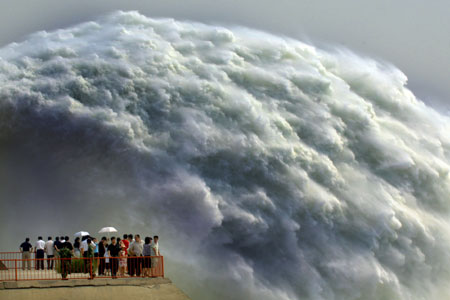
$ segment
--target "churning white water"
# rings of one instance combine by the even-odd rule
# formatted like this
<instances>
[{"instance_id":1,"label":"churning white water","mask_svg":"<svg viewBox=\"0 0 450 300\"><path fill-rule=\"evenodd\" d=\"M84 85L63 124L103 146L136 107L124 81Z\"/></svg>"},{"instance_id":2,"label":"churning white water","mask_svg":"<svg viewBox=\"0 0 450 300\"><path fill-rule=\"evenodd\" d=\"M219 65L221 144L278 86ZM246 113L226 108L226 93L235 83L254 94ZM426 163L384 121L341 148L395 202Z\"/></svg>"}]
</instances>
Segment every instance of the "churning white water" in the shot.
<instances>
[{"instance_id":1,"label":"churning white water","mask_svg":"<svg viewBox=\"0 0 450 300\"><path fill-rule=\"evenodd\" d=\"M224 28L167 19L151 19L134 12L117 12L99 20L52 32L38 32L23 42L0 48L0 143L2 224L26 222L27 212L39 212L52 229L76 222L95 226L119 224L128 232L159 233L169 277L195 299L445 299L449 297L450 263L450 176L450 119L420 102L405 86L408 78L392 65L361 57L344 50L324 51L298 41L242 28Z\"/></svg>"}]
</instances>

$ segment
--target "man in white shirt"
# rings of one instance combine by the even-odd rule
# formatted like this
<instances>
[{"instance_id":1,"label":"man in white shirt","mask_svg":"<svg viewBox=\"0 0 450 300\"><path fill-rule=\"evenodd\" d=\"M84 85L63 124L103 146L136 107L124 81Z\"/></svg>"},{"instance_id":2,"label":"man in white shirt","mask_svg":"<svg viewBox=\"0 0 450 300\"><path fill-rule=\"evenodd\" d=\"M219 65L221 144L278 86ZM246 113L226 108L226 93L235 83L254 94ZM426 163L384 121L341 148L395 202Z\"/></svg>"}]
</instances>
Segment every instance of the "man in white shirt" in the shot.
<instances>
[{"instance_id":1,"label":"man in white shirt","mask_svg":"<svg viewBox=\"0 0 450 300\"><path fill-rule=\"evenodd\" d=\"M52 239L52 237L48 237L48 241L45 244L44 250L47 255L47 264L48 270L53 269L53 264L54 250L54 243Z\"/></svg>"},{"instance_id":2,"label":"man in white shirt","mask_svg":"<svg viewBox=\"0 0 450 300\"><path fill-rule=\"evenodd\" d=\"M36 262L36 269L39 270L41 269L44 270L44 256L45 242L43 241L41 236L39 236L37 241L36 242L35 246L36 252L36 259L38 259Z\"/></svg>"},{"instance_id":3,"label":"man in white shirt","mask_svg":"<svg viewBox=\"0 0 450 300\"><path fill-rule=\"evenodd\" d=\"M85 237L83 237L82 240L80 248L81 252L81 256L83 257L87 257L88 245L87 240L89 237L87 236Z\"/></svg>"},{"instance_id":4,"label":"man in white shirt","mask_svg":"<svg viewBox=\"0 0 450 300\"><path fill-rule=\"evenodd\" d=\"M159 246L158 239L159 241L159 237L155 235L153 239L153 241L151 245L151 252L152 260L151 258L152 264L152 268L154 268L158 267L159 263L159 258L153 256L160 256ZM152 271L152 275L153 273L155 271Z\"/></svg>"},{"instance_id":5,"label":"man in white shirt","mask_svg":"<svg viewBox=\"0 0 450 300\"><path fill-rule=\"evenodd\" d=\"M140 276L141 272L142 264L142 259L143 247L144 243L143 242L140 238L140 234L136 234L135 237L135 241L131 243L128 249L128 253L130 257L130 266L128 267L129 275L132 276L137 275L135 276Z\"/></svg>"},{"instance_id":6,"label":"man in white shirt","mask_svg":"<svg viewBox=\"0 0 450 300\"><path fill-rule=\"evenodd\" d=\"M158 236L154 236L153 241L151 247L152 252L151 255L154 256L160 256L159 248L159 244L158 242L159 238Z\"/></svg>"},{"instance_id":7,"label":"man in white shirt","mask_svg":"<svg viewBox=\"0 0 450 300\"><path fill-rule=\"evenodd\" d=\"M84 259L85 273L88 273L90 269L89 265L88 254L89 249L88 238L90 241L90 236L85 236L82 238L83 240L80 247L81 253L81 255ZM93 244L94 249L95 248L95 244ZM92 245L92 240L91 243Z\"/></svg>"}]
</instances>

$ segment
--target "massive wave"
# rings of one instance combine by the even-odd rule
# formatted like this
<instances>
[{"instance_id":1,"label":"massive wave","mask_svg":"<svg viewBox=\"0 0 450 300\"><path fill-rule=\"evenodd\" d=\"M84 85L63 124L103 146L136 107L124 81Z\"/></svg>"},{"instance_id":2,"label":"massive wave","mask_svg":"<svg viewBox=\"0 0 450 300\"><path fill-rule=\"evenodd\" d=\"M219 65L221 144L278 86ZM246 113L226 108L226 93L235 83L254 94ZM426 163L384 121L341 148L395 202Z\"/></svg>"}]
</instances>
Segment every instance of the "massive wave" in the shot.
<instances>
[{"instance_id":1,"label":"massive wave","mask_svg":"<svg viewBox=\"0 0 450 300\"><path fill-rule=\"evenodd\" d=\"M449 195L450 191L450 120L418 100L406 87L407 77L395 67L339 49L324 51L298 41L243 28L224 28L167 19L151 19L134 12L116 12L99 20L52 32L38 32L23 42L10 44L0 50L0 183L2 239L19 243L25 232L54 233L116 225L123 231L160 235L168 276L194 299L442 299L449 297L450 263Z\"/></svg>"}]
</instances>

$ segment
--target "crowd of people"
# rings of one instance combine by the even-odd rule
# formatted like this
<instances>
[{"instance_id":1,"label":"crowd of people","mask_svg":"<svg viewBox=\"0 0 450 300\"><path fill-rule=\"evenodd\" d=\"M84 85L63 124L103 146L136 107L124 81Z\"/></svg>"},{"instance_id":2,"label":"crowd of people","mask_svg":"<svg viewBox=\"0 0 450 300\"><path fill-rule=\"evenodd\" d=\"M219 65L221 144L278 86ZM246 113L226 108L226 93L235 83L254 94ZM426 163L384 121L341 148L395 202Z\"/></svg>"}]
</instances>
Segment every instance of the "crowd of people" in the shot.
<instances>
[{"instance_id":1,"label":"crowd of people","mask_svg":"<svg viewBox=\"0 0 450 300\"><path fill-rule=\"evenodd\" d=\"M36 262L35 266L36 270L44 270L44 261L47 260L47 269L51 271L55 267L54 262L63 259L66 263L62 265L63 269L61 273L71 273L70 267L67 263L72 257L87 258L83 260L83 271L90 274L92 278L97 274L100 276L106 276L110 275L114 278L127 274L130 276L141 276L148 277L152 276L152 268L158 267L160 253L158 240L158 236L150 237L145 237L144 242L139 235L124 234L123 239L114 237L108 238L103 236L99 242L97 238L89 236L77 237L72 245L68 236L55 237L55 241L50 236L46 242L40 236L33 247L28 237L20 246L20 250L22 254L22 270L26 269L31 270L31 253L35 253ZM97 262L94 267L93 261Z\"/></svg>"}]
</instances>

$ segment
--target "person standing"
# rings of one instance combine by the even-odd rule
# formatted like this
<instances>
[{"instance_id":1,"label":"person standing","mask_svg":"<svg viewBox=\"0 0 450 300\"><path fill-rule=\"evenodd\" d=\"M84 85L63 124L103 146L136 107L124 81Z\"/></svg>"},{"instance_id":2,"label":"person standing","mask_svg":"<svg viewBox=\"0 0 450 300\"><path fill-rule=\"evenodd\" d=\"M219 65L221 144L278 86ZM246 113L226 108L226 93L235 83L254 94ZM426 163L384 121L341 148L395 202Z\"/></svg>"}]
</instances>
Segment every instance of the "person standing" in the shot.
<instances>
[{"instance_id":1,"label":"person standing","mask_svg":"<svg viewBox=\"0 0 450 300\"><path fill-rule=\"evenodd\" d=\"M40 269L44 270L44 259L45 247L45 243L40 235L37 240L35 245L36 257L36 270L40 270Z\"/></svg>"},{"instance_id":2,"label":"person standing","mask_svg":"<svg viewBox=\"0 0 450 300\"><path fill-rule=\"evenodd\" d=\"M101 241L98 244L99 265L98 275L101 276L101 275L105 275L106 259L105 260L106 248L106 241L107 241L106 237L102 237Z\"/></svg>"},{"instance_id":3,"label":"person standing","mask_svg":"<svg viewBox=\"0 0 450 300\"><path fill-rule=\"evenodd\" d=\"M84 273L88 273L89 271L88 266L89 268L88 259L88 254L89 246L87 241L91 238L88 236L84 236L82 237L81 248L80 246L81 253L80 257L83 257L84 263Z\"/></svg>"},{"instance_id":4,"label":"person standing","mask_svg":"<svg viewBox=\"0 0 450 300\"><path fill-rule=\"evenodd\" d=\"M92 242L94 246L94 262L95 260L94 267L94 273L97 273L98 269L99 255L99 243L97 239L98 238L92 237Z\"/></svg>"},{"instance_id":5,"label":"person standing","mask_svg":"<svg viewBox=\"0 0 450 300\"><path fill-rule=\"evenodd\" d=\"M122 240L121 242L120 240L119 247L120 248L119 255L119 276L122 277L125 275L125 270L127 266L127 258L125 254L125 245Z\"/></svg>"},{"instance_id":6,"label":"person standing","mask_svg":"<svg viewBox=\"0 0 450 300\"><path fill-rule=\"evenodd\" d=\"M129 275L132 276L137 275L135 276L140 276L142 264L143 242L140 238L140 234L136 234L135 237L135 241L131 243L128 252L131 255L130 262L131 265L128 266L129 270Z\"/></svg>"},{"instance_id":7,"label":"person standing","mask_svg":"<svg viewBox=\"0 0 450 300\"><path fill-rule=\"evenodd\" d=\"M151 253L152 257L151 261L152 265L152 275L154 274L155 270L155 268L157 268L159 264L159 257L157 256L160 256L159 243L158 244L159 237L155 235L153 238L153 242L151 246Z\"/></svg>"},{"instance_id":8,"label":"person standing","mask_svg":"<svg viewBox=\"0 0 450 300\"><path fill-rule=\"evenodd\" d=\"M129 247L132 242L133 237L132 234L127 234L129 235L124 234L124 240L128 241L127 242L126 245L127 245L126 249L127 257L127 271L126 271L128 275L130 274L130 270L131 260L130 256L131 256L128 252Z\"/></svg>"},{"instance_id":9,"label":"person standing","mask_svg":"<svg viewBox=\"0 0 450 300\"><path fill-rule=\"evenodd\" d=\"M24 242L20 245L20 251L22 254L22 269L25 270L25 265L27 266L28 270L31 270L31 253L33 250L33 248L31 244L29 243L30 239L28 238L26 238Z\"/></svg>"},{"instance_id":10,"label":"person standing","mask_svg":"<svg viewBox=\"0 0 450 300\"><path fill-rule=\"evenodd\" d=\"M152 238L150 237L145 237L145 242L143 246L143 256L144 256L142 264L143 264L143 276L146 277L150 277L151 275L150 271L151 265L151 248Z\"/></svg>"},{"instance_id":11,"label":"person standing","mask_svg":"<svg viewBox=\"0 0 450 300\"><path fill-rule=\"evenodd\" d=\"M53 269L54 259L53 261L54 255L54 243L52 239L52 237L48 237L48 241L45 243L45 247L44 249L47 256L47 266L48 270Z\"/></svg>"},{"instance_id":12,"label":"person standing","mask_svg":"<svg viewBox=\"0 0 450 300\"><path fill-rule=\"evenodd\" d=\"M73 244L74 250L74 256L77 257L81 257L80 252L81 254L80 249L81 244L80 242L80 238L78 237L76 237Z\"/></svg>"},{"instance_id":13,"label":"person standing","mask_svg":"<svg viewBox=\"0 0 450 300\"><path fill-rule=\"evenodd\" d=\"M86 252L87 254L85 261L87 262L87 271L90 275L90 279L93 279L95 276L95 271L93 267L93 263L94 255L95 245L92 241L90 237L89 239L88 237L87 242L88 247Z\"/></svg>"},{"instance_id":14,"label":"person standing","mask_svg":"<svg viewBox=\"0 0 450 300\"><path fill-rule=\"evenodd\" d=\"M68 235L67 237L62 238L64 241L64 243L61 243L59 253L60 258L61 262L61 274L63 279L67 281L67 275L71 273L71 258L73 255L73 245L70 243Z\"/></svg>"},{"instance_id":15,"label":"person standing","mask_svg":"<svg viewBox=\"0 0 450 300\"><path fill-rule=\"evenodd\" d=\"M111 267L111 271L112 277L113 279L117 278L116 276L118 269L118 257L120 249L119 248L115 237L111 237L111 243L108 247L107 249Z\"/></svg>"},{"instance_id":16,"label":"person standing","mask_svg":"<svg viewBox=\"0 0 450 300\"><path fill-rule=\"evenodd\" d=\"M53 245L54 250L55 260L55 268L58 269L60 268L59 251L61 247L61 243L60 243L58 235L57 237L56 235L55 240Z\"/></svg>"}]
</instances>

